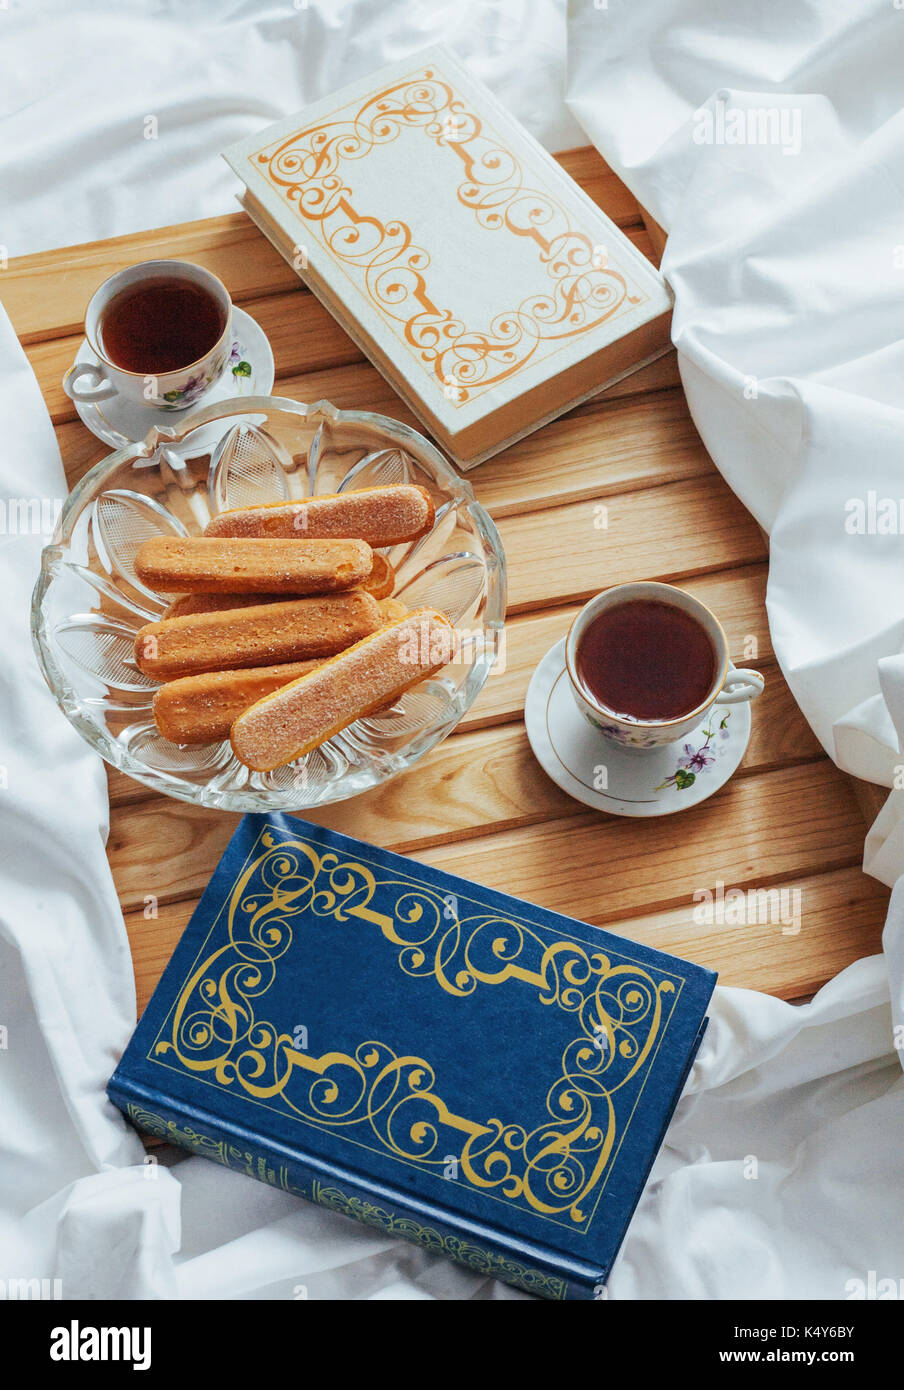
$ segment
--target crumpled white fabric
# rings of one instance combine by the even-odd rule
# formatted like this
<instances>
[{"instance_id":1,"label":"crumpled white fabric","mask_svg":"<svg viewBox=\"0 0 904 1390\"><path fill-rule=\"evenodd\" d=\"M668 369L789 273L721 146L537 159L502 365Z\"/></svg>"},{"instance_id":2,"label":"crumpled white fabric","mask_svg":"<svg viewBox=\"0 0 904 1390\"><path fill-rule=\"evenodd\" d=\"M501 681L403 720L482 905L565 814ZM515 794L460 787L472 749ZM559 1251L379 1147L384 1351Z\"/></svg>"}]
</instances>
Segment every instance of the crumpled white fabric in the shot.
<instances>
[{"instance_id":1,"label":"crumpled white fabric","mask_svg":"<svg viewBox=\"0 0 904 1390\"><path fill-rule=\"evenodd\" d=\"M676 295L673 334L691 414L718 468L771 537L767 606L773 645L788 683L827 751L847 771L891 787L904 770L904 477L901 465L904 275L904 114L899 110L904 43L904 11L880 0L844 6L828 0L768 0L731 10L718 0L612 0L571 8L568 103L601 153L670 234L662 267ZM827 985L810 1005L798 1009L760 995L719 989L713 1027L610 1284L612 1296L709 1297L856 1297L859 1279L895 1277L904 1257L897 1143L904 1110L900 1061L902 992L904 889L899 883L889 911L882 956L860 961ZM867 838L865 868L890 885L904 872L904 791L894 790Z\"/></svg>"},{"instance_id":2,"label":"crumpled white fabric","mask_svg":"<svg viewBox=\"0 0 904 1390\"><path fill-rule=\"evenodd\" d=\"M13 256L235 211L240 184L219 156L226 147L385 64L437 42L447 42L517 115L537 138L558 150L586 143L583 134L564 104L565 14L560 0L459 0L452 6L417 0L385 4L370 0L200 0L154 0L29 0L28 4L3 6L0 51L0 241Z\"/></svg>"},{"instance_id":3,"label":"crumpled white fabric","mask_svg":"<svg viewBox=\"0 0 904 1390\"><path fill-rule=\"evenodd\" d=\"M888 971L881 955L858 961L825 986L808 1006L797 1006L751 991L717 988L708 1042L676 1115L609 1282L610 1298L763 1299L853 1299L869 1280L898 1279L901 1262L899 1131L904 1110L904 1077L891 1045ZM890 917L900 934L904 895L898 888Z\"/></svg>"},{"instance_id":4,"label":"crumpled white fabric","mask_svg":"<svg viewBox=\"0 0 904 1390\"><path fill-rule=\"evenodd\" d=\"M33 374L4 314L0 314L0 519L0 645L5 659L0 664L0 993L0 1104L3 1116L0 1161L0 1280L65 1278L64 1292L73 1297L111 1275L135 1284L126 1259L115 1259L126 1229L121 1223L117 1240L94 1245L77 1257L78 1279L69 1279L68 1251L73 1231L97 1222L96 1174L107 1169L102 1205L109 1214L126 1204L132 1230L142 1226L141 1205L125 1199L129 1190L146 1199L148 1185L141 1181L142 1146L105 1099L104 1085L135 1024L135 996L128 942L103 847L109 822L103 765L59 713L35 663L29 632L30 599L47 534L25 533L15 499L42 499L48 519L66 492L55 437Z\"/></svg>"},{"instance_id":5,"label":"crumpled white fabric","mask_svg":"<svg viewBox=\"0 0 904 1390\"><path fill-rule=\"evenodd\" d=\"M888 479L898 395L885 280L860 241L892 202L884 177L895 143L893 82L898 34L878 3L850 18L839 5L794 0L737 10L693 0L647 0L646 6L576 6L570 20L571 108L610 161L673 233L668 265L678 296L676 323L690 405L720 468L774 537L770 617L786 673L824 742L849 710L850 746L887 764L878 699L901 728L900 661L888 575L900 575L893 553L855 555L827 539L825 524L845 488L845 453L853 449L857 490L867 462ZM519 1298L519 1294L197 1158L150 1162L102 1091L135 1020L129 948L103 851L107 814L102 767L56 709L31 659L26 614L43 536L1 538L0 799L0 1043L0 1279L60 1279L64 1298ZM557 4L374 7L356 2L261 11L251 4L69 6L43 0L4 14L0 67L0 184L5 190L3 235L11 254L229 210L233 188L215 153L239 135L400 53L445 37L552 148L582 142L559 100L565 17ZM609 1297L852 1297L851 1281L896 1276L902 1267L897 1151L902 1084L892 1031L904 1035L903 898L894 894L883 954L852 966L801 1008L749 991L718 989L700 1056L610 1281ZM759 150L754 174L735 175L727 152L689 143L686 122L721 87L770 92L775 84L828 96L803 98L815 144L792 178ZM23 356L0 314L0 499L64 494L53 433ZM800 579L791 558L799 546L819 564L802 605L787 600ZM757 379L761 413L737 399L739 376ZM894 824L873 830L895 876ZM141 123L157 113L160 141L143 141ZM882 580L857 617L868 574ZM857 144L871 140L865 170L858 170ZM817 215L807 217L803 168Z\"/></svg>"},{"instance_id":6,"label":"crumpled white fabric","mask_svg":"<svg viewBox=\"0 0 904 1390\"><path fill-rule=\"evenodd\" d=\"M730 17L719 0L610 0L606 9L575 8L569 32L569 104L596 145L670 235L662 268L677 295L673 329L683 382L694 421L723 475L770 535L769 620L775 651L792 691L827 751L845 771L890 787L904 775L904 499L901 465L904 279L904 113L900 109L900 75L904 61L904 11L884 0L843 7L826 0L764 0ZM880 859L868 846L867 868L890 885L904 869L904 793L896 791L885 822ZM778 137L767 143L748 142L762 130Z\"/></svg>"}]
</instances>

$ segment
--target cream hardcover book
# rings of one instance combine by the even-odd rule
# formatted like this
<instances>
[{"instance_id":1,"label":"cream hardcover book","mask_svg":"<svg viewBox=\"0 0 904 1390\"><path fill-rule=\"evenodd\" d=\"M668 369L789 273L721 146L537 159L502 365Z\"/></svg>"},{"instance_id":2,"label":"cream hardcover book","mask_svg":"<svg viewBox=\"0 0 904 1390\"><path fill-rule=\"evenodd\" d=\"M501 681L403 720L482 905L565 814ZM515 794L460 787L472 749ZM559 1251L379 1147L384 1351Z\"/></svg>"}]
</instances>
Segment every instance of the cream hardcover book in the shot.
<instances>
[{"instance_id":1,"label":"cream hardcover book","mask_svg":"<svg viewBox=\"0 0 904 1390\"><path fill-rule=\"evenodd\" d=\"M446 48L436 46L390 66L231 147L224 156L246 187L243 206L449 455L466 469L668 351L671 296L660 274L547 153Z\"/></svg>"}]
</instances>

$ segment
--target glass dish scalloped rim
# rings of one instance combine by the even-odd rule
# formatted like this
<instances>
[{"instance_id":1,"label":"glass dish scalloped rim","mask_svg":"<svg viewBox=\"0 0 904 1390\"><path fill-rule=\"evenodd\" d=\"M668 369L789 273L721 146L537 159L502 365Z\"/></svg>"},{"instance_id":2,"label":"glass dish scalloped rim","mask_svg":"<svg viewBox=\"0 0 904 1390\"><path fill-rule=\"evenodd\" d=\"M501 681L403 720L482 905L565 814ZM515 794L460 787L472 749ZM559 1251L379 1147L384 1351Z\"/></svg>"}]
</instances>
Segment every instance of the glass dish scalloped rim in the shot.
<instances>
[{"instance_id":1,"label":"glass dish scalloped rim","mask_svg":"<svg viewBox=\"0 0 904 1390\"><path fill-rule=\"evenodd\" d=\"M407 450L469 513L483 545L486 568L486 609L483 627L494 633L503 632L506 606L506 560L495 523L474 496L473 490L426 437L403 422L371 412L339 409L324 399L308 404L285 396L234 397L190 414L181 426L153 427L143 441L129 444L98 461L69 493L56 524L52 540L42 550L40 573L32 594L30 622L32 642L39 668L61 711L86 742L111 765L152 790L189 803L233 812L304 811L346 800L390 780L411 767L453 731L481 691L496 660L499 642L484 643L455 695L449 715L414 735L403 753L385 755L367 774L354 774L354 785L336 795L301 804L290 793L273 790L210 791L205 787L191 787L178 778L142 765L120 744L80 712L80 698L54 657L43 620L45 602L74 523L90 500L103 490L103 480L130 459L147 458L212 421L279 411L311 419L321 415L332 420L362 423L384 431L389 441Z\"/></svg>"}]
</instances>

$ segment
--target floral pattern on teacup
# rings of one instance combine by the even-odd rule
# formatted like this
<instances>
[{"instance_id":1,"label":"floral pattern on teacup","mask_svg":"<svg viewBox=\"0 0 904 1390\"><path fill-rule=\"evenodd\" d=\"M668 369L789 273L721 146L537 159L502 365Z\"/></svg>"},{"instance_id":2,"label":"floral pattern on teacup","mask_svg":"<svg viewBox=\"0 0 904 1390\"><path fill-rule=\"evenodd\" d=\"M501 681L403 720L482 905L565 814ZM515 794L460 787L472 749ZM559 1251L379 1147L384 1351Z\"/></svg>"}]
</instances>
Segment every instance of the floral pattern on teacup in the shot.
<instances>
[{"instance_id":1,"label":"floral pattern on teacup","mask_svg":"<svg viewBox=\"0 0 904 1390\"><path fill-rule=\"evenodd\" d=\"M190 378L184 387L179 390L172 390L165 393L160 404L162 409L180 409L192 404L197 400L212 383L213 374L203 374L196 377Z\"/></svg>"},{"instance_id":2,"label":"floral pattern on teacup","mask_svg":"<svg viewBox=\"0 0 904 1390\"><path fill-rule=\"evenodd\" d=\"M234 341L227 362L221 356L210 365L207 371L189 379L183 388L166 392L159 406L164 409L179 410L194 404L215 383L226 367L230 368L235 381L237 390L241 394L252 375L252 367L245 354L245 349L239 341Z\"/></svg>"},{"instance_id":3,"label":"floral pattern on teacup","mask_svg":"<svg viewBox=\"0 0 904 1390\"><path fill-rule=\"evenodd\" d=\"M646 748L653 747L662 742L662 737L659 733L651 735L638 732L632 732L614 724L599 719L593 716L582 706L581 711L590 724L620 746Z\"/></svg>"}]
</instances>

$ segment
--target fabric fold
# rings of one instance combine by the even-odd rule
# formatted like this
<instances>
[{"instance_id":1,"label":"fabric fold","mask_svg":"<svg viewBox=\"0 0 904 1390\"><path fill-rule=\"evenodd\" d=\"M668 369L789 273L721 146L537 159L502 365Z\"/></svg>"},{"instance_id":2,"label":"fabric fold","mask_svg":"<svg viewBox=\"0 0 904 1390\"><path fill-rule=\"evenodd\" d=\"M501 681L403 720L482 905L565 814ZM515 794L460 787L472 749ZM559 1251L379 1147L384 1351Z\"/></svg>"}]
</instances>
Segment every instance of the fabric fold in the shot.
<instances>
[{"instance_id":1,"label":"fabric fold","mask_svg":"<svg viewBox=\"0 0 904 1390\"><path fill-rule=\"evenodd\" d=\"M716 0L610 0L602 13L575 6L570 15L568 104L604 157L669 234L662 268L676 296L673 335L690 413L721 475L771 536L767 610L772 643L786 681L829 756L845 771L890 787L904 787L904 489L900 464L904 237L901 232L904 126L899 97L904 28L892 6L870 0L848 13L830 3L772 0L730 16ZM800 1008L751 992L717 989L710 1033L609 1285L614 1297L860 1298L901 1267L904 1237L887 1215L899 1206L896 1134L904 1117L901 1047L904 791L895 789L866 838L864 867L895 889L879 956L857 961Z\"/></svg>"}]
</instances>

